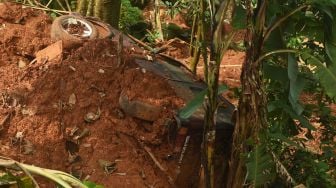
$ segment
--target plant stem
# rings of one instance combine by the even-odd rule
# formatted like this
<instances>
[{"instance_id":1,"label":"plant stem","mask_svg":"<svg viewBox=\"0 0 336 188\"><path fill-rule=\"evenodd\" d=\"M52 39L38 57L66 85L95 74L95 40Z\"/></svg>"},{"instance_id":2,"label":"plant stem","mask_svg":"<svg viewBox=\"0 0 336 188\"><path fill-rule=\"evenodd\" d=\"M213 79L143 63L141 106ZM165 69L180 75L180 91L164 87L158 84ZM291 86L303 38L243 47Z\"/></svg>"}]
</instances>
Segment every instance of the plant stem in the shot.
<instances>
[{"instance_id":1,"label":"plant stem","mask_svg":"<svg viewBox=\"0 0 336 188\"><path fill-rule=\"evenodd\" d=\"M155 24L155 28L158 33L158 40L159 38L162 42L163 40L163 35L161 22L160 15L161 15L160 12L160 5L159 0L154 0L154 10Z\"/></svg>"}]
</instances>

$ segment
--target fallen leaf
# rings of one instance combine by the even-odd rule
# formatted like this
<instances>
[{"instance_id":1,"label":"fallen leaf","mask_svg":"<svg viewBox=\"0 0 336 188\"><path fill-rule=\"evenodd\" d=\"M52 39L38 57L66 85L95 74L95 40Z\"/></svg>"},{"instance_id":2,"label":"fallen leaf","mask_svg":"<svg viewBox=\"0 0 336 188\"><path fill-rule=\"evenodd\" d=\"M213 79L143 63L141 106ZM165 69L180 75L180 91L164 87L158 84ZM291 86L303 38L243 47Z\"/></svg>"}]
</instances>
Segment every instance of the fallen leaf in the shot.
<instances>
[{"instance_id":1,"label":"fallen leaf","mask_svg":"<svg viewBox=\"0 0 336 188\"><path fill-rule=\"evenodd\" d=\"M77 154L71 154L69 151L69 154L68 159L69 163L73 163L77 162L81 160L81 156L80 158L79 154L75 153Z\"/></svg>"},{"instance_id":2,"label":"fallen leaf","mask_svg":"<svg viewBox=\"0 0 336 188\"><path fill-rule=\"evenodd\" d=\"M100 159L99 158L98 162L101 167L106 173L110 174L116 171L117 169L117 164L116 162L112 162Z\"/></svg>"},{"instance_id":3,"label":"fallen leaf","mask_svg":"<svg viewBox=\"0 0 336 188\"><path fill-rule=\"evenodd\" d=\"M90 123L91 123L99 119L100 118L100 114L101 114L99 107L96 113L90 112L86 114L84 118L85 122Z\"/></svg>"},{"instance_id":4,"label":"fallen leaf","mask_svg":"<svg viewBox=\"0 0 336 188\"><path fill-rule=\"evenodd\" d=\"M30 141L26 140L25 143L25 145L23 145L23 150L24 148L23 154L27 155L32 154L33 154L34 150L34 146L33 145Z\"/></svg>"},{"instance_id":5,"label":"fallen leaf","mask_svg":"<svg viewBox=\"0 0 336 188\"><path fill-rule=\"evenodd\" d=\"M79 147L78 144L69 140L66 140L65 144L65 148L67 152L68 151L71 155L73 155L79 151Z\"/></svg>"},{"instance_id":6,"label":"fallen leaf","mask_svg":"<svg viewBox=\"0 0 336 188\"><path fill-rule=\"evenodd\" d=\"M90 133L89 129L85 128L81 133L80 135L74 137L74 140L78 140L85 137L86 135L87 137Z\"/></svg>"},{"instance_id":7,"label":"fallen leaf","mask_svg":"<svg viewBox=\"0 0 336 188\"><path fill-rule=\"evenodd\" d=\"M36 114L36 110L31 108L23 108L21 111L22 115L25 115L32 116Z\"/></svg>"},{"instance_id":8,"label":"fallen leaf","mask_svg":"<svg viewBox=\"0 0 336 188\"><path fill-rule=\"evenodd\" d=\"M115 113L118 119L124 119L125 118L125 114L121 109L117 108L115 109Z\"/></svg>"}]
</instances>

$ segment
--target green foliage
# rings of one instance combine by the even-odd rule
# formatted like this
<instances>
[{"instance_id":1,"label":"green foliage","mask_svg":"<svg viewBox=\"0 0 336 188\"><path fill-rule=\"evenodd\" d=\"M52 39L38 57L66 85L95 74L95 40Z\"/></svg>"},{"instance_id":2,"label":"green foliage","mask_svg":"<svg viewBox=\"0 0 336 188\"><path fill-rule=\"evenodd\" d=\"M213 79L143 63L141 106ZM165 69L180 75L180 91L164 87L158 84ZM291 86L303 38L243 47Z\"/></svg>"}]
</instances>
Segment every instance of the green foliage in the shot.
<instances>
[{"instance_id":1,"label":"green foliage","mask_svg":"<svg viewBox=\"0 0 336 188\"><path fill-rule=\"evenodd\" d=\"M292 175L296 177L296 181L301 182L309 187L335 187L336 185L335 179L332 176L332 172L330 168L329 162L325 160L318 159L316 155L306 151L300 150L296 150L294 155L289 153L290 151L285 150L286 155L291 159L284 161L286 165L291 167L291 171ZM297 161L294 163L287 163L290 161Z\"/></svg>"},{"instance_id":2,"label":"green foliage","mask_svg":"<svg viewBox=\"0 0 336 188\"><path fill-rule=\"evenodd\" d=\"M233 26L236 30L245 29L246 27L246 11L242 6L241 4L237 4L239 5L237 6L235 11L237 12L234 14L233 21Z\"/></svg>"},{"instance_id":3,"label":"green foliage","mask_svg":"<svg viewBox=\"0 0 336 188\"><path fill-rule=\"evenodd\" d=\"M305 80L298 76L299 71L298 66L298 62L296 58L291 54L289 54L288 57L288 75L290 87L289 88L289 101L291 104L296 114L301 115L303 111L303 107L298 103L299 96L302 91L304 88L305 84Z\"/></svg>"},{"instance_id":4,"label":"green foliage","mask_svg":"<svg viewBox=\"0 0 336 188\"><path fill-rule=\"evenodd\" d=\"M158 39L159 39L159 34L160 36L159 32L155 31L151 32L147 32L147 34L145 36L147 40L150 44L155 44Z\"/></svg>"},{"instance_id":5,"label":"green foliage","mask_svg":"<svg viewBox=\"0 0 336 188\"><path fill-rule=\"evenodd\" d=\"M326 93L329 97L334 98L336 97L336 86L335 88L336 80L336 62L327 67L327 66L317 59L306 58L308 59L304 59L310 64L315 66L314 72L316 77L319 79L322 86L326 92Z\"/></svg>"},{"instance_id":6,"label":"green foliage","mask_svg":"<svg viewBox=\"0 0 336 188\"><path fill-rule=\"evenodd\" d=\"M257 167L255 162L259 153L260 147L266 147L267 151L274 152L281 162L282 174L277 170L280 179L287 184L287 177L295 179L297 184L301 183L309 187L335 187L335 166L333 160L336 156L332 149L335 144L330 137L335 137L335 119L327 105L336 98L336 50L335 46L336 32L334 13L335 1L307 1L303 0L297 1L286 0L282 1L272 0L268 3L265 27L273 29L268 37L262 50L264 54L284 49L293 50L290 54L286 53L270 57L263 61L263 70L266 86L265 91L268 98L268 126L265 130L268 136L268 141L264 141L262 146L254 146L247 166L249 170L248 179L250 183L260 182L259 186L266 182L263 176L254 176L253 171ZM303 144L308 140L313 141L312 131L317 131L310 121L317 118L321 126L318 131L322 129L321 136L327 138L321 143L322 153L316 153ZM300 99L303 92L312 98L314 104L305 104ZM307 140L298 139L297 135L305 129ZM289 185L295 185L291 180ZM299 10L292 14L295 9ZM278 26L273 28L274 24Z\"/></svg>"},{"instance_id":7,"label":"green foliage","mask_svg":"<svg viewBox=\"0 0 336 188\"><path fill-rule=\"evenodd\" d=\"M267 151L266 144L262 143L261 143L259 144L254 145L254 150L248 154L246 165L247 167L247 180L252 183L250 184L252 185L248 187L265 187L266 184L271 182L274 178L275 172L275 166L271 155L269 151Z\"/></svg>"},{"instance_id":8,"label":"green foliage","mask_svg":"<svg viewBox=\"0 0 336 188\"><path fill-rule=\"evenodd\" d=\"M89 181L84 181L84 183L83 181L84 185L88 186L86 187L89 188L105 188L101 185L97 185L96 183Z\"/></svg>"},{"instance_id":9,"label":"green foliage","mask_svg":"<svg viewBox=\"0 0 336 188\"><path fill-rule=\"evenodd\" d=\"M167 13L172 19L175 15L176 17L176 14L181 12L187 9L188 9L188 5L190 5L191 1L177 0L177 1L173 2L175 1L163 1L163 3L167 8Z\"/></svg>"},{"instance_id":10,"label":"green foliage","mask_svg":"<svg viewBox=\"0 0 336 188\"><path fill-rule=\"evenodd\" d=\"M142 16L142 12L139 8L131 6L130 0L122 0L121 4L121 8L119 24L120 29L126 32L129 32L131 26L143 20Z\"/></svg>"},{"instance_id":11,"label":"green foliage","mask_svg":"<svg viewBox=\"0 0 336 188\"><path fill-rule=\"evenodd\" d=\"M35 187L34 184L30 178L26 176L22 177L13 175L12 173L8 172L7 172L0 176L0 187L4 187L8 186L9 187L15 185L17 185L18 188L33 188Z\"/></svg>"}]
</instances>

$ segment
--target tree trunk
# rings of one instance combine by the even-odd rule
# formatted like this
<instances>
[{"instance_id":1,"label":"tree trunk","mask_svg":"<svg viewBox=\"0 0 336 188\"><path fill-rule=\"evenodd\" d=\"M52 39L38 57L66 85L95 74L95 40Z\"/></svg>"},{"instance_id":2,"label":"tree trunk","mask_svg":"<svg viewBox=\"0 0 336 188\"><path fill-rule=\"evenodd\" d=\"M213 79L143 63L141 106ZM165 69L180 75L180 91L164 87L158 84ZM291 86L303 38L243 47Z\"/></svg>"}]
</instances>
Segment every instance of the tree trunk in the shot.
<instances>
[{"instance_id":1,"label":"tree trunk","mask_svg":"<svg viewBox=\"0 0 336 188\"><path fill-rule=\"evenodd\" d=\"M78 3L77 12L85 16L95 16L108 23L113 27L117 29L119 28L119 22L121 6L121 0L78 0Z\"/></svg>"},{"instance_id":2,"label":"tree trunk","mask_svg":"<svg viewBox=\"0 0 336 188\"><path fill-rule=\"evenodd\" d=\"M113 27L117 29L119 28L119 22L121 6L121 0L104 0L102 4L103 4L103 20L108 23Z\"/></svg>"},{"instance_id":3,"label":"tree trunk","mask_svg":"<svg viewBox=\"0 0 336 188\"><path fill-rule=\"evenodd\" d=\"M238 107L238 115L233 137L233 144L230 163L230 169L227 187L234 188L243 187L246 176L246 163L242 155L247 153L252 150L246 143L248 139L252 139L256 145L259 141L259 130L267 125L266 116L266 98L263 85L262 64L256 61L261 55L266 5L266 0L260 1L259 0L255 15L251 6L251 1L249 0L246 5L248 13L247 16L249 29L248 27L246 37L247 49L245 61L242 68L241 80L242 90Z\"/></svg>"}]
</instances>

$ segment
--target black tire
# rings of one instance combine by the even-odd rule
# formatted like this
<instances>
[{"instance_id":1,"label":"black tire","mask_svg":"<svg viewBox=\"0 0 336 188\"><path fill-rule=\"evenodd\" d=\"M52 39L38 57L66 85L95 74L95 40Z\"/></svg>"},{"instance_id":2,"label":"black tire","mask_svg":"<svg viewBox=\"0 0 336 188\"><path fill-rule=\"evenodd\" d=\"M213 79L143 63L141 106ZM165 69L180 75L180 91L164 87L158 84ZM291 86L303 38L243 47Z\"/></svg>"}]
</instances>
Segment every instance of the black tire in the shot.
<instances>
[{"instance_id":1,"label":"black tire","mask_svg":"<svg viewBox=\"0 0 336 188\"><path fill-rule=\"evenodd\" d=\"M98 33L94 25L89 21L85 19L81 16L75 15L65 15L57 18L53 21L51 28L51 39L55 41L62 40L66 47L68 47L74 45L79 44L88 39L94 39L98 38ZM81 38L70 34L63 28L62 23L66 21L68 19L69 19L71 18L82 21L83 22L87 24L92 30L91 35L86 38Z\"/></svg>"},{"instance_id":2,"label":"black tire","mask_svg":"<svg viewBox=\"0 0 336 188\"><path fill-rule=\"evenodd\" d=\"M98 38L103 39L108 38L110 39L116 35L116 33L112 31L116 30L110 25L106 23L105 23L99 19L94 17L86 17L86 19L92 23L95 27L97 31L98 35Z\"/></svg>"}]
</instances>

